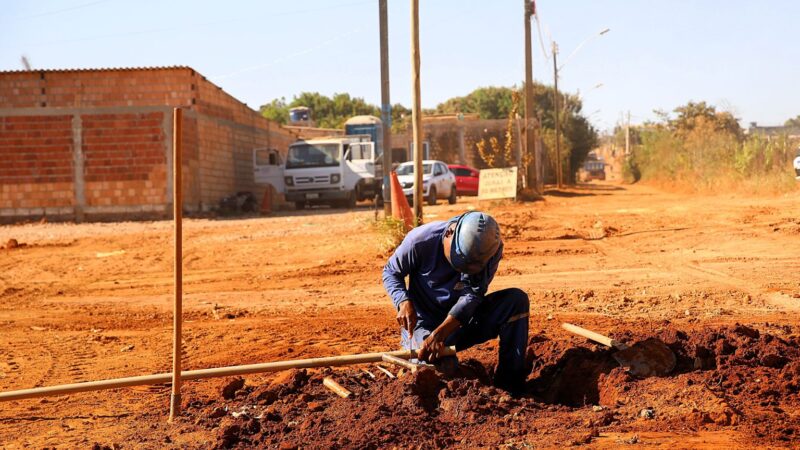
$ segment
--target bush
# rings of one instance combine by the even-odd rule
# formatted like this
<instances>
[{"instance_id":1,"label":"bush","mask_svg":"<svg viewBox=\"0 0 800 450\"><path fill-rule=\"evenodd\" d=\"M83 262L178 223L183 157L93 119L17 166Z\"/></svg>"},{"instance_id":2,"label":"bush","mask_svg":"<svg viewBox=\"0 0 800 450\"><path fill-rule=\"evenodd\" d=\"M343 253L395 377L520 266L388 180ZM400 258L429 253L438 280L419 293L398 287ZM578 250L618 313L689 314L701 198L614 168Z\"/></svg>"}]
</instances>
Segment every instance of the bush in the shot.
<instances>
[{"instance_id":1,"label":"bush","mask_svg":"<svg viewBox=\"0 0 800 450\"><path fill-rule=\"evenodd\" d=\"M382 219L376 219L372 221L372 225L378 236L378 245L381 252L385 254L391 254L402 241L406 234L404 222L402 220L392 217L387 217Z\"/></svg>"},{"instance_id":2,"label":"bush","mask_svg":"<svg viewBox=\"0 0 800 450\"><path fill-rule=\"evenodd\" d=\"M675 108L684 115L674 120L665 119L661 123L649 124L636 130L637 140L632 146L632 153L627 159L623 170L626 181L633 182L643 179L687 187L693 190L714 190L722 188L743 191L782 191L796 189L791 163L798 142L794 142L787 135L769 138L759 135L745 135L729 124L730 118L724 113L716 113L714 108L704 105L704 110L693 117L685 117L686 108Z\"/></svg>"}]
</instances>

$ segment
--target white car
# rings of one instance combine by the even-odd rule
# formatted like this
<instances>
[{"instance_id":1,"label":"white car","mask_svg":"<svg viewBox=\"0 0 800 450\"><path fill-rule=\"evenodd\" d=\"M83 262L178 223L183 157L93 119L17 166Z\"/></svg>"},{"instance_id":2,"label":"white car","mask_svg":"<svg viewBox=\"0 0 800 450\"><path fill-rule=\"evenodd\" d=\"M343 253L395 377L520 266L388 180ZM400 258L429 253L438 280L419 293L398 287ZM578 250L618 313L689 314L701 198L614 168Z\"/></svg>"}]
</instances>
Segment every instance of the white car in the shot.
<instances>
[{"instance_id":1,"label":"white car","mask_svg":"<svg viewBox=\"0 0 800 450\"><path fill-rule=\"evenodd\" d=\"M796 179L800 181L800 148L798 148L796 156L793 162L794 170L795 168Z\"/></svg>"},{"instance_id":2,"label":"white car","mask_svg":"<svg viewBox=\"0 0 800 450\"><path fill-rule=\"evenodd\" d=\"M455 176L444 162L433 160L422 160L423 172L423 196L426 198L429 205L435 205L438 199L447 199L450 204L456 204L456 180ZM414 168L414 163L411 161L400 164L396 169L399 181L405 196L409 198L413 198Z\"/></svg>"}]
</instances>

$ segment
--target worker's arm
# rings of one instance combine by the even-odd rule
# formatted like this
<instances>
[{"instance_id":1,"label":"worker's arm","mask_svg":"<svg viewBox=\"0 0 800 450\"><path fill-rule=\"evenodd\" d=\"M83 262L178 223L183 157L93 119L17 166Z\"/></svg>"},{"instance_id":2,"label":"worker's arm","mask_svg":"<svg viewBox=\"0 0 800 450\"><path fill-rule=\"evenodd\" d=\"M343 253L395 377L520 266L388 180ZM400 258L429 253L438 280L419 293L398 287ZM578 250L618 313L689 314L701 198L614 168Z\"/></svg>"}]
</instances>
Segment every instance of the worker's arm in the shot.
<instances>
[{"instance_id":1,"label":"worker's arm","mask_svg":"<svg viewBox=\"0 0 800 450\"><path fill-rule=\"evenodd\" d=\"M462 275L462 280L466 285L464 293L450 310L448 315L452 316L461 323L467 323L472 317L476 309L482 302L490 284L494 277L502 257L503 247L502 242L497 252L489 261L486 268L476 275Z\"/></svg>"},{"instance_id":2,"label":"worker's arm","mask_svg":"<svg viewBox=\"0 0 800 450\"><path fill-rule=\"evenodd\" d=\"M405 278L417 265L417 260L413 237L410 233L397 248L384 267L382 277L384 287L392 300L396 310L399 310L402 303L409 299Z\"/></svg>"},{"instance_id":3,"label":"worker's arm","mask_svg":"<svg viewBox=\"0 0 800 450\"><path fill-rule=\"evenodd\" d=\"M383 270L383 282L385 289L390 296L397 312L396 319L400 326L412 334L417 321L417 316L415 308L410 298L404 278L417 266L418 261L416 254L414 235L409 234L398 247L388 261Z\"/></svg>"},{"instance_id":4,"label":"worker's arm","mask_svg":"<svg viewBox=\"0 0 800 450\"><path fill-rule=\"evenodd\" d=\"M460 327L461 323L451 315L448 315L444 321L424 340L419 349L417 358L424 361L433 362L439 359L444 348L446 339L455 331Z\"/></svg>"}]
</instances>

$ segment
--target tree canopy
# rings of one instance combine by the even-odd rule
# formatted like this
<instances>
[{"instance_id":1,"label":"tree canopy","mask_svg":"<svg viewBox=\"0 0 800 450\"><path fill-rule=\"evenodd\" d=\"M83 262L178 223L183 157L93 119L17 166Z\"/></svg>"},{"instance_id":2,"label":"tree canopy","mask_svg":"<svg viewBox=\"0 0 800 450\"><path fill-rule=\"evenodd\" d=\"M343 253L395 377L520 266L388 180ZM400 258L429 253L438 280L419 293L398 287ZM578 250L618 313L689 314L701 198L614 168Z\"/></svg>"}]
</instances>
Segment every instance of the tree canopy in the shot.
<instances>
[{"instance_id":1,"label":"tree canopy","mask_svg":"<svg viewBox=\"0 0 800 450\"><path fill-rule=\"evenodd\" d=\"M284 124L288 121L288 111L290 107L303 106L310 107L317 126L325 128L342 128L345 121L352 116L367 114L380 117L380 108L366 102L363 98L353 97L345 93L334 94L331 98L316 92L302 92L287 103L284 98L274 100L260 107L263 116ZM582 102L578 96L559 92L558 99L560 105L561 129L561 138L563 153L573 168L578 167L589 153L597 144L597 132L582 113ZM491 86L479 88L464 96L451 98L439 104L435 109L422 111L426 114L443 114L474 113L483 119L507 119L514 106L515 91L519 93L517 87L502 87ZM554 137L555 121L554 114L554 88L534 82L533 88L535 111L535 116L540 119L544 138ZM399 103L392 106L392 131L403 131L408 125L411 111ZM518 105L518 114L524 116L524 101Z\"/></svg>"},{"instance_id":2,"label":"tree canopy","mask_svg":"<svg viewBox=\"0 0 800 450\"><path fill-rule=\"evenodd\" d=\"M796 117L788 119L784 124L784 126L789 127L795 127L800 128L800 115L797 115Z\"/></svg>"},{"instance_id":3,"label":"tree canopy","mask_svg":"<svg viewBox=\"0 0 800 450\"><path fill-rule=\"evenodd\" d=\"M288 121L290 108L301 106L309 107L312 112L312 117L319 128L342 128L347 119L357 115L372 115L381 118L381 112L378 106L367 103L362 97L352 97L346 93L335 93L332 98L316 92L302 92L287 103L285 98L275 99L261 106L260 111L263 116L285 125ZM410 110L399 103L392 106L393 129L396 129L396 125L401 125L404 117L410 115Z\"/></svg>"}]
</instances>

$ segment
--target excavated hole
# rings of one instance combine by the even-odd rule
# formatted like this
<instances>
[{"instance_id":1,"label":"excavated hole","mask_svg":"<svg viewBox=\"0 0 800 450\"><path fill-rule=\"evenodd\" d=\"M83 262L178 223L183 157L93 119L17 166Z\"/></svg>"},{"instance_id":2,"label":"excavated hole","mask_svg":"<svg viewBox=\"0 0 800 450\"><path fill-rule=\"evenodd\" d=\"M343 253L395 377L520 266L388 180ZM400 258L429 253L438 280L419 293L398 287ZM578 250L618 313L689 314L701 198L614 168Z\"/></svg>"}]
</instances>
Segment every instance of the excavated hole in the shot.
<instances>
[{"instance_id":1,"label":"excavated hole","mask_svg":"<svg viewBox=\"0 0 800 450\"><path fill-rule=\"evenodd\" d=\"M578 407L590 404L598 404L600 397L600 379L601 375L607 374L619 366L608 351L591 351L585 348L573 348L566 351L556 363L542 369L539 377L531 381L529 386L533 394L547 403Z\"/></svg>"}]
</instances>

